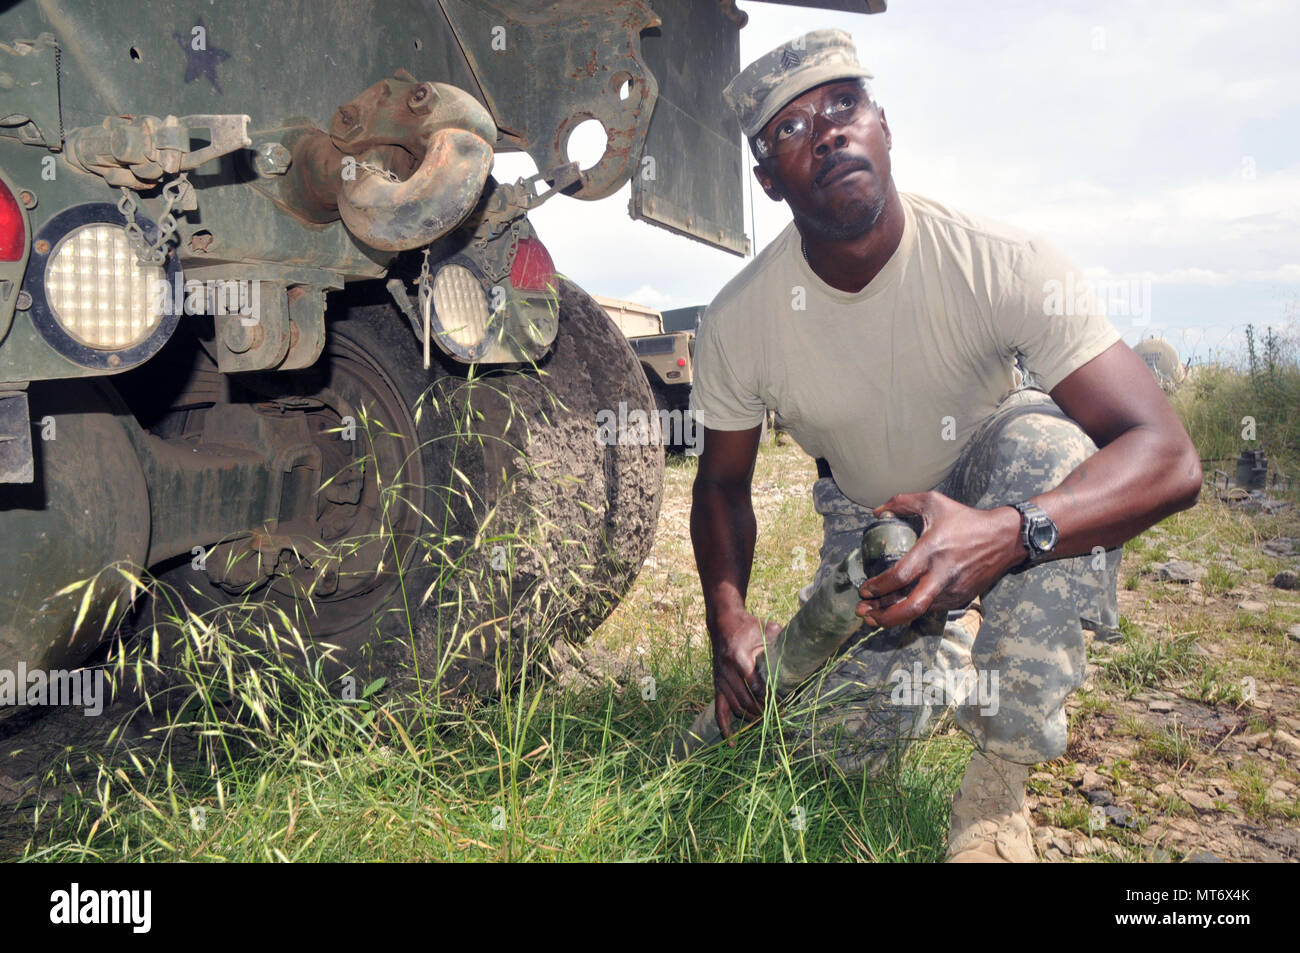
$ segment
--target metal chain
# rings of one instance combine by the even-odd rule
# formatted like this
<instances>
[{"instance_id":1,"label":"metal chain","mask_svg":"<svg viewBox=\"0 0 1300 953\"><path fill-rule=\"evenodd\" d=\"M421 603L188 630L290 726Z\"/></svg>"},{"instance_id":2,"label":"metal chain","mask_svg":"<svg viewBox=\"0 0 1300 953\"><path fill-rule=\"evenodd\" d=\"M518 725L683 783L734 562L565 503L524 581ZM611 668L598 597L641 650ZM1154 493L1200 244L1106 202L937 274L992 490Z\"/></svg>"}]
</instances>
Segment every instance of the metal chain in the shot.
<instances>
[{"instance_id":1,"label":"metal chain","mask_svg":"<svg viewBox=\"0 0 1300 953\"><path fill-rule=\"evenodd\" d=\"M360 161L356 165L360 169L382 177L393 183L397 183L401 181L394 172L368 162Z\"/></svg>"},{"instance_id":2,"label":"metal chain","mask_svg":"<svg viewBox=\"0 0 1300 953\"><path fill-rule=\"evenodd\" d=\"M499 282L508 276L516 256L523 229L523 219L522 215L511 220L508 224L501 223L487 234L477 234L466 248L466 253L472 257L482 270L485 278L493 282ZM509 231L509 236L505 244L492 251L492 242L505 231Z\"/></svg>"},{"instance_id":3,"label":"metal chain","mask_svg":"<svg viewBox=\"0 0 1300 953\"><path fill-rule=\"evenodd\" d=\"M148 242L143 230L136 220L136 214L140 206L131 190L120 186L122 197L116 205L126 220L125 229L129 243L135 252L140 263L148 265L162 265L166 259L168 246L178 231L178 222L172 213L177 206L184 204L182 199L193 188L184 171L162 187L163 213L158 222L158 237L152 244Z\"/></svg>"},{"instance_id":4,"label":"metal chain","mask_svg":"<svg viewBox=\"0 0 1300 953\"><path fill-rule=\"evenodd\" d=\"M138 205L131 190L123 186L119 188L123 196L116 205L126 220L125 230L130 246L136 251L138 259L145 264L149 263L147 255L141 251L147 249L148 245L142 229L135 221L135 215Z\"/></svg>"},{"instance_id":5,"label":"metal chain","mask_svg":"<svg viewBox=\"0 0 1300 953\"><path fill-rule=\"evenodd\" d=\"M521 218L513 219L510 226L510 232L511 236L506 259L512 263L517 255L518 245L521 238Z\"/></svg>"}]
</instances>

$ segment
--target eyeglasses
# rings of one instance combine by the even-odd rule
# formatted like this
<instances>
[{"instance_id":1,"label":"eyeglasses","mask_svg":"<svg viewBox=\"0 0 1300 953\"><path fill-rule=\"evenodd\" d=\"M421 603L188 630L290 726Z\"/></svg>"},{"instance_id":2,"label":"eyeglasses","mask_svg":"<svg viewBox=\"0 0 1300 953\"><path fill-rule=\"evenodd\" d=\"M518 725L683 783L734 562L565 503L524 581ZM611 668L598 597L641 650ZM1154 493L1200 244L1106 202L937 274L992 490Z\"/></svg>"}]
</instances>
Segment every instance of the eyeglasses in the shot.
<instances>
[{"instance_id":1,"label":"eyeglasses","mask_svg":"<svg viewBox=\"0 0 1300 953\"><path fill-rule=\"evenodd\" d=\"M827 101L816 108L810 105L788 107L770 127L766 134L760 134L754 138L755 151L759 158L764 159L783 154L806 146L812 135L816 116L823 116L834 125L845 125L857 122L867 113L865 107L872 103L867 85L861 84L836 90Z\"/></svg>"}]
</instances>

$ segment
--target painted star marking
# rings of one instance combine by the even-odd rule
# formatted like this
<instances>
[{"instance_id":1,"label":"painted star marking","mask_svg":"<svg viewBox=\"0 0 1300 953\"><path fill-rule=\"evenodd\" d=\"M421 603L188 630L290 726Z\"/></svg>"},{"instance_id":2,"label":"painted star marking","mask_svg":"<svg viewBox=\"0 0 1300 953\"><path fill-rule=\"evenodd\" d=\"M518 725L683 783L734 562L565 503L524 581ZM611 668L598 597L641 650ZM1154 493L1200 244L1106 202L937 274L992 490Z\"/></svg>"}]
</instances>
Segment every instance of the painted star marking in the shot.
<instances>
[{"instance_id":1,"label":"painted star marking","mask_svg":"<svg viewBox=\"0 0 1300 953\"><path fill-rule=\"evenodd\" d=\"M217 74L217 66L231 57L229 52L210 45L206 28L200 18L195 26L203 28L204 49L194 49L192 32L189 36L173 32L174 37L188 56L188 61L184 80L187 85L202 77L206 77L219 95L223 92Z\"/></svg>"}]
</instances>

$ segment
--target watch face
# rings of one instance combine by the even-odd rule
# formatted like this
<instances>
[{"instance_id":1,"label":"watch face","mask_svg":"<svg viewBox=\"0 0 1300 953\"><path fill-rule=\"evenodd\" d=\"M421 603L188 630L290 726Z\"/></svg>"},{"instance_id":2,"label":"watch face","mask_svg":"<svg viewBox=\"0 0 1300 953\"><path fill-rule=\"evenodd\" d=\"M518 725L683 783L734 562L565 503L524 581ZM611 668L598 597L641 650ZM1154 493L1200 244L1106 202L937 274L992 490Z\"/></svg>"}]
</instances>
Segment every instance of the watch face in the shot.
<instances>
[{"instance_id":1,"label":"watch face","mask_svg":"<svg viewBox=\"0 0 1300 953\"><path fill-rule=\"evenodd\" d=\"M1048 553L1054 548L1059 536L1058 530L1048 518L1047 520L1035 520L1029 528L1029 538L1031 543L1039 553Z\"/></svg>"}]
</instances>

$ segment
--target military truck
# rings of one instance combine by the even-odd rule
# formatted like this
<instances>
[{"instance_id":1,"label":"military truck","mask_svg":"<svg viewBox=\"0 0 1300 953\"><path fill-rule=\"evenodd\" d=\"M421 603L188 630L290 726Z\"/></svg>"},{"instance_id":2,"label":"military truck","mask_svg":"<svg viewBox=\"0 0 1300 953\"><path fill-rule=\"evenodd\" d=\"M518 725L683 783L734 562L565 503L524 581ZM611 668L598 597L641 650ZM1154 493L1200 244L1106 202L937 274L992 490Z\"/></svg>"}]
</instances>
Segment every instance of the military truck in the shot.
<instances>
[{"instance_id":1,"label":"military truck","mask_svg":"<svg viewBox=\"0 0 1300 953\"><path fill-rule=\"evenodd\" d=\"M693 306L666 310L661 313L661 319L665 332L689 332L693 339L701 319L706 309L704 305Z\"/></svg>"},{"instance_id":2,"label":"military truck","mask_svg":"<svg viewBox=\"0 0 1300 953\"><path fill-rule=\"evenodd\" d=\"M605 311L623 333L640 363L654 397L655 409L665 416L658 425L659 440L669 451L682 452L689 450L690 437L683 416L688 411L693 368L694 331L666 331L662 313L637 303L595 295L594 299Z\"/></svg>"},{"instance_id":3,"label":"military truck","mask_svg":"<svg viewBox=\"0 0 1300 953\"><path fill-rule=\"evenodd\" d=\"M632 180L632 215L739 255L748 251L741 216L742 141L719 93L738 65L739 12L731 2L612 0L350 0L346 2L131 0L110 5L23 0L0 12L0 670L78 666L99 650L131 607L143 569L201 607L262 603L291 621L309 642L334 645L349 659L368 646L381 666L416 662L474 690L499 685L501 659L544 631L579 637L596 626L630 585L650 547L661 497L662 455L655 448L591 438L600 410L654 400L637 359L616 329L582 290L562 279L527 214L541 202L600 200ZM584 169L566 151L575 127L595 119L608 137L604 155ZM539 173L516 183L492 179L493 154L500 151L526 151ZM818 5L873 12L884 3L843 1Z\"/></svg>"}]
</instances>

